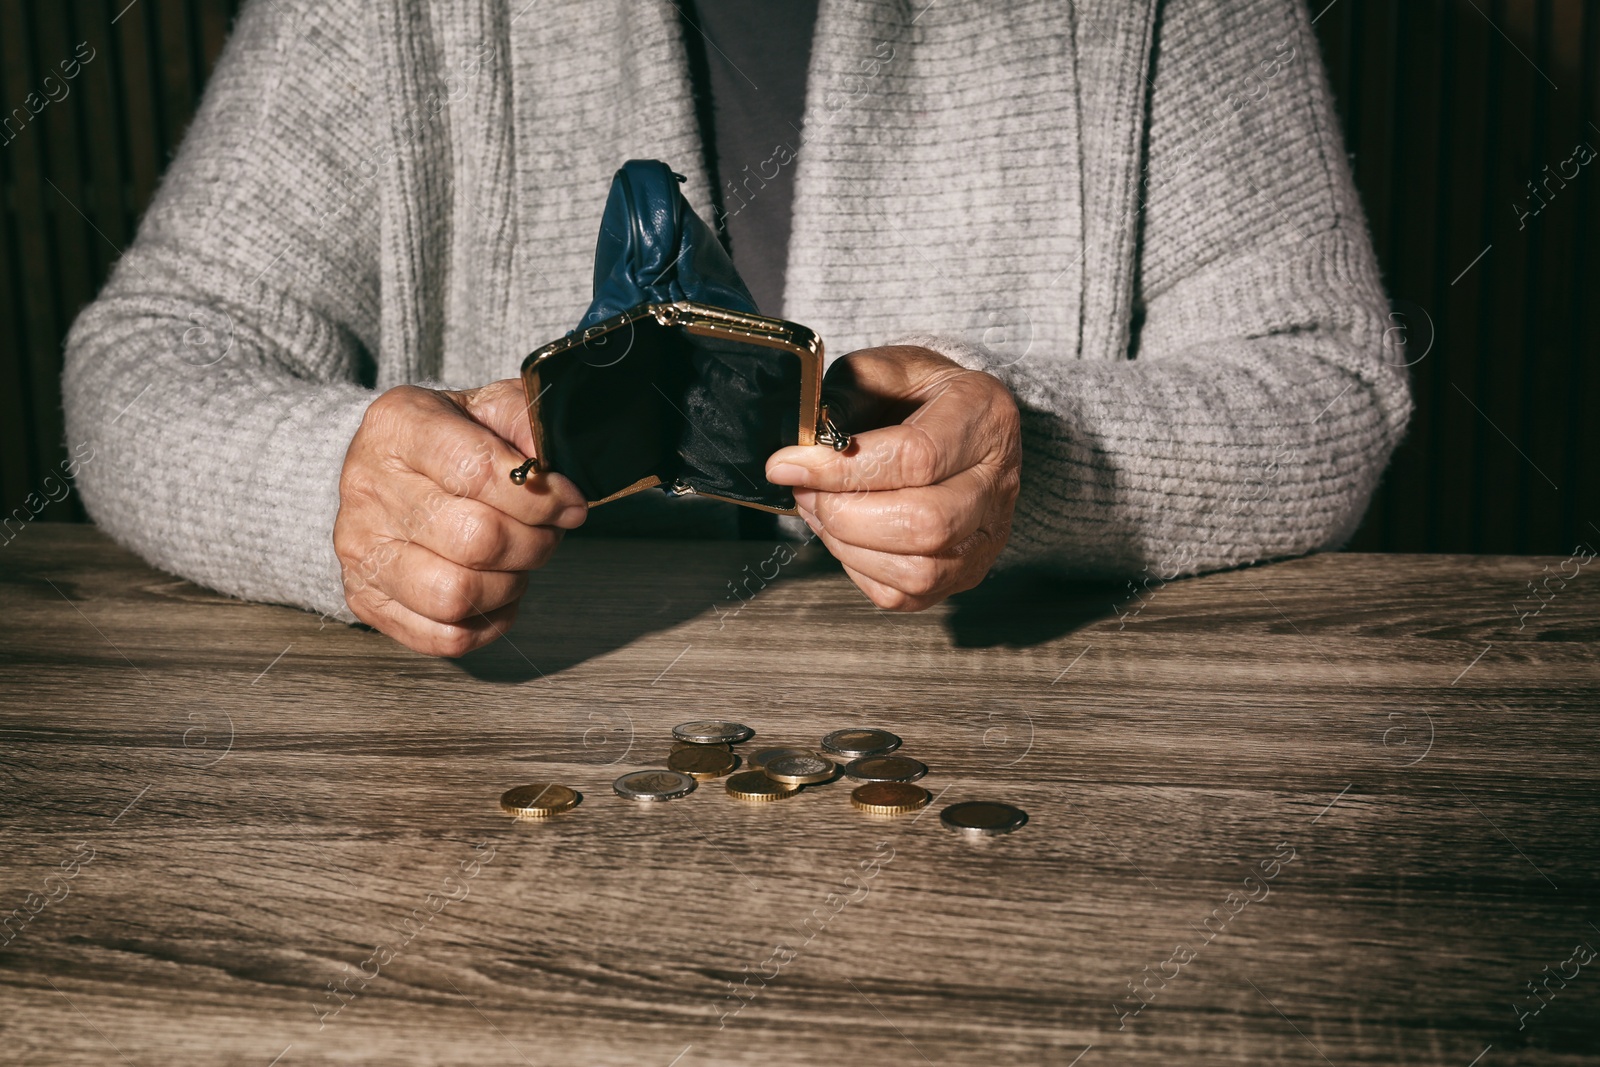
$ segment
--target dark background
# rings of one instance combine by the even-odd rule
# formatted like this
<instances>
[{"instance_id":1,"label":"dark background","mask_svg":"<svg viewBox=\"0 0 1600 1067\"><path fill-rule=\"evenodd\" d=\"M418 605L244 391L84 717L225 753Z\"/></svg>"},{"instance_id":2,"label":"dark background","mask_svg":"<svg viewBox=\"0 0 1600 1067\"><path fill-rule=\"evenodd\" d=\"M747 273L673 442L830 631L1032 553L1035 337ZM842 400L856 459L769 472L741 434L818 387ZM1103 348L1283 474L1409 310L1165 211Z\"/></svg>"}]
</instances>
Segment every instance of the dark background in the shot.
<instances>
[{"instance_id":1,"label":"dark background","mask_svg":"<svg viewBox=\"0 0 1600 1067\"><path fill-rule=\"evenodd\" d=\"M1594 271L1600 158L1564 185L1551 180L1544 210L1518 222L1533 203L1526 183L1546 180L1582 141L1600 151L1595 105L1600 54L1600 5L1556 0L1310 0L1395 313L1394 324L1408 333L1417 412L1352 549L1372 550L1568 553L1576 542L1596 537L1597 433L1588 413L1600 411L1600 371L1592 357ZM0 106L11 112L84 40L96 51L61 101L48 104L0 153L0 519L23 505L65 457L58 385L62 339L77 310L91 299L134 226L181 137L239 3L235 0L0 0ZM40 515L43 519L83 519L74 495Z\"/></svg>"}]
</instances>

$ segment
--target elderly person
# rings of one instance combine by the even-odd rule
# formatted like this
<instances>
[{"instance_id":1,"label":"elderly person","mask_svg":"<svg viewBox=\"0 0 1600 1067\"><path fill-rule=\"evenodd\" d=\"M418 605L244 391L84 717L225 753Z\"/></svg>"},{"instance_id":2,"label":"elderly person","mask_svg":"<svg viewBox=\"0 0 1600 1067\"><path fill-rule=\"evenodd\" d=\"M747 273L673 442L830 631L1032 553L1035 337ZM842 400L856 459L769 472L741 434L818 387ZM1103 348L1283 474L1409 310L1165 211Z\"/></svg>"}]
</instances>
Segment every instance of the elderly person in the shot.
<instances>
[{"instance_id":1,"label":"elderly person","mask_svg":"<svg viewBox=\"0 0 1600 1067\"><path fill-rule=\"evenodd\" d=\"M590 0L255 0L245 8L186 140L129 250L69 335L64 382L69 439L95 449L79 475L84 502L98 525L160 567L229 593L366 621L421 652L458 656L508 628L534 570L585 517L614 531L737 536L732 505L646 494L588 511L571 483L556 475L506 479L532 446L517 368L525 353L571 328L587 303L594 230L612 171L627 158L661 158L685 176L689 202L724 234L765 311L809 325L840 358L829 379L848 392L859 449L784 449L768 465L769 480L794 486L802 516L875 604L918 610L979 582L994 564L1033 563L1084 576L1179 575L1339 546L1355 528L1411 411L1401 360L1385 359L1386 304L1305 7L1299 0L822 0L815 4Z\"/></svg>"}]
</instances>

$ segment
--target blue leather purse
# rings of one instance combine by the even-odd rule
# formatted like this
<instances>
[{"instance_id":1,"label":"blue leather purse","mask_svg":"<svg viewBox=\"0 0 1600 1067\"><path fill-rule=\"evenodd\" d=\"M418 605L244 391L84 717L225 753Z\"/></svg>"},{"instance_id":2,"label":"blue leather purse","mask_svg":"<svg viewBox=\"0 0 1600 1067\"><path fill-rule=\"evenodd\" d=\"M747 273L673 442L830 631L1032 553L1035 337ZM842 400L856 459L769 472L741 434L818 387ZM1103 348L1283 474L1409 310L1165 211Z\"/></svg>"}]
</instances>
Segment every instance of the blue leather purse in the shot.
<instances>
[{"instance_id":1,"label":"blue leather purse","mask_svg":"<svg viewBox=\"0 0 1600 1067\"><path fill-rule=\"evenodd\" d=\"M847 448L850 439L833 424L821 399L823 344L811 330L797 323L761 316L721 243L680 194L681 177L660 161L630 160L616 172L604 211L595 253L593 302L575 330L529 354L522 367L536 454L510 475L520 485L530 470L559 472L575 482L592 507L655 486L675 495L698 494L772 512L796 513L791 489L765 481L765 461L777 448L801 443Z\"/></svg>"}]
</instances>

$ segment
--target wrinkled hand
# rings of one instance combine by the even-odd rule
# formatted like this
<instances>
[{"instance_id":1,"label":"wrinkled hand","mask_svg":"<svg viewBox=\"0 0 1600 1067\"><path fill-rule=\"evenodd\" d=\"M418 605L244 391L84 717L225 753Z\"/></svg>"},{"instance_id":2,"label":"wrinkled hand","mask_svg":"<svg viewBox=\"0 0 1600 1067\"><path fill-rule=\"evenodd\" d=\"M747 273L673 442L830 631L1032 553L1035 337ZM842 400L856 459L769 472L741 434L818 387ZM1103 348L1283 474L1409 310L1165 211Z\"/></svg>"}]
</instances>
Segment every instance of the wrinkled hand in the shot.
<instances>
[{"instance_id":1,"label":"wrinkled hand","mask_svg":"<svg viewBox=\"0 0 1600 1067\"><path fill-rule=\"evenodd\" d=\"M588 514L581 493L560 475L530 475L525 485L514 485L507 473L533 451L522 382L509 378L466 392L445 392L404 385L385 392L371 403L348 449L340 480L340 505L334 528L334 547L341 564L346 603L358 618L420 653L456 657L494 641L510 627L527 584L527 571L545 564L565 530L580 526Z\"/></svg>"},{"instance_id":2,"label":"wrinkled hand","mask_svg":"<svg viewBox=\"0 0 1600 1067\"><path fill-rule=\"evenodd\" d=\"M851 446L844 454L811 445L781 449L768 459L767 476L773 483L794 486L800 513L871 601L883 609L920 611L981 582L1008 539L1020 481L1020 419L1009 390L993 376L968 370L925 348L898 346L861 350L837 360L826 379L835 421L854 434Z\"/></svg>"}]
</instances>

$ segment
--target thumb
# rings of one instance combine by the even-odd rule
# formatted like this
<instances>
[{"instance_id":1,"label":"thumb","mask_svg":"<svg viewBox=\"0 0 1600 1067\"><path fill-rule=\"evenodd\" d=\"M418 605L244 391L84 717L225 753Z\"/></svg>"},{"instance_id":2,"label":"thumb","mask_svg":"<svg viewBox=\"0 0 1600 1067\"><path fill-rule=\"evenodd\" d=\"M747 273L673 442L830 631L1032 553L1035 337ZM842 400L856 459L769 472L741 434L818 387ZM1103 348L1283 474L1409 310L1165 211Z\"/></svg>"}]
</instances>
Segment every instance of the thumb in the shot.
<instances>
[{"instance_id":1,"label":"thumb","mask_svg":"<svg viewBox=\"0 0 1600 1067\"><path fill-rule=\"evenodd\" d=\"M451 394L470 417L522 452L526 456L532 456L534 449L530 410L523 384L520 378L510 378L493 382L478 388Z\"/></svg>"}]
</instances>

